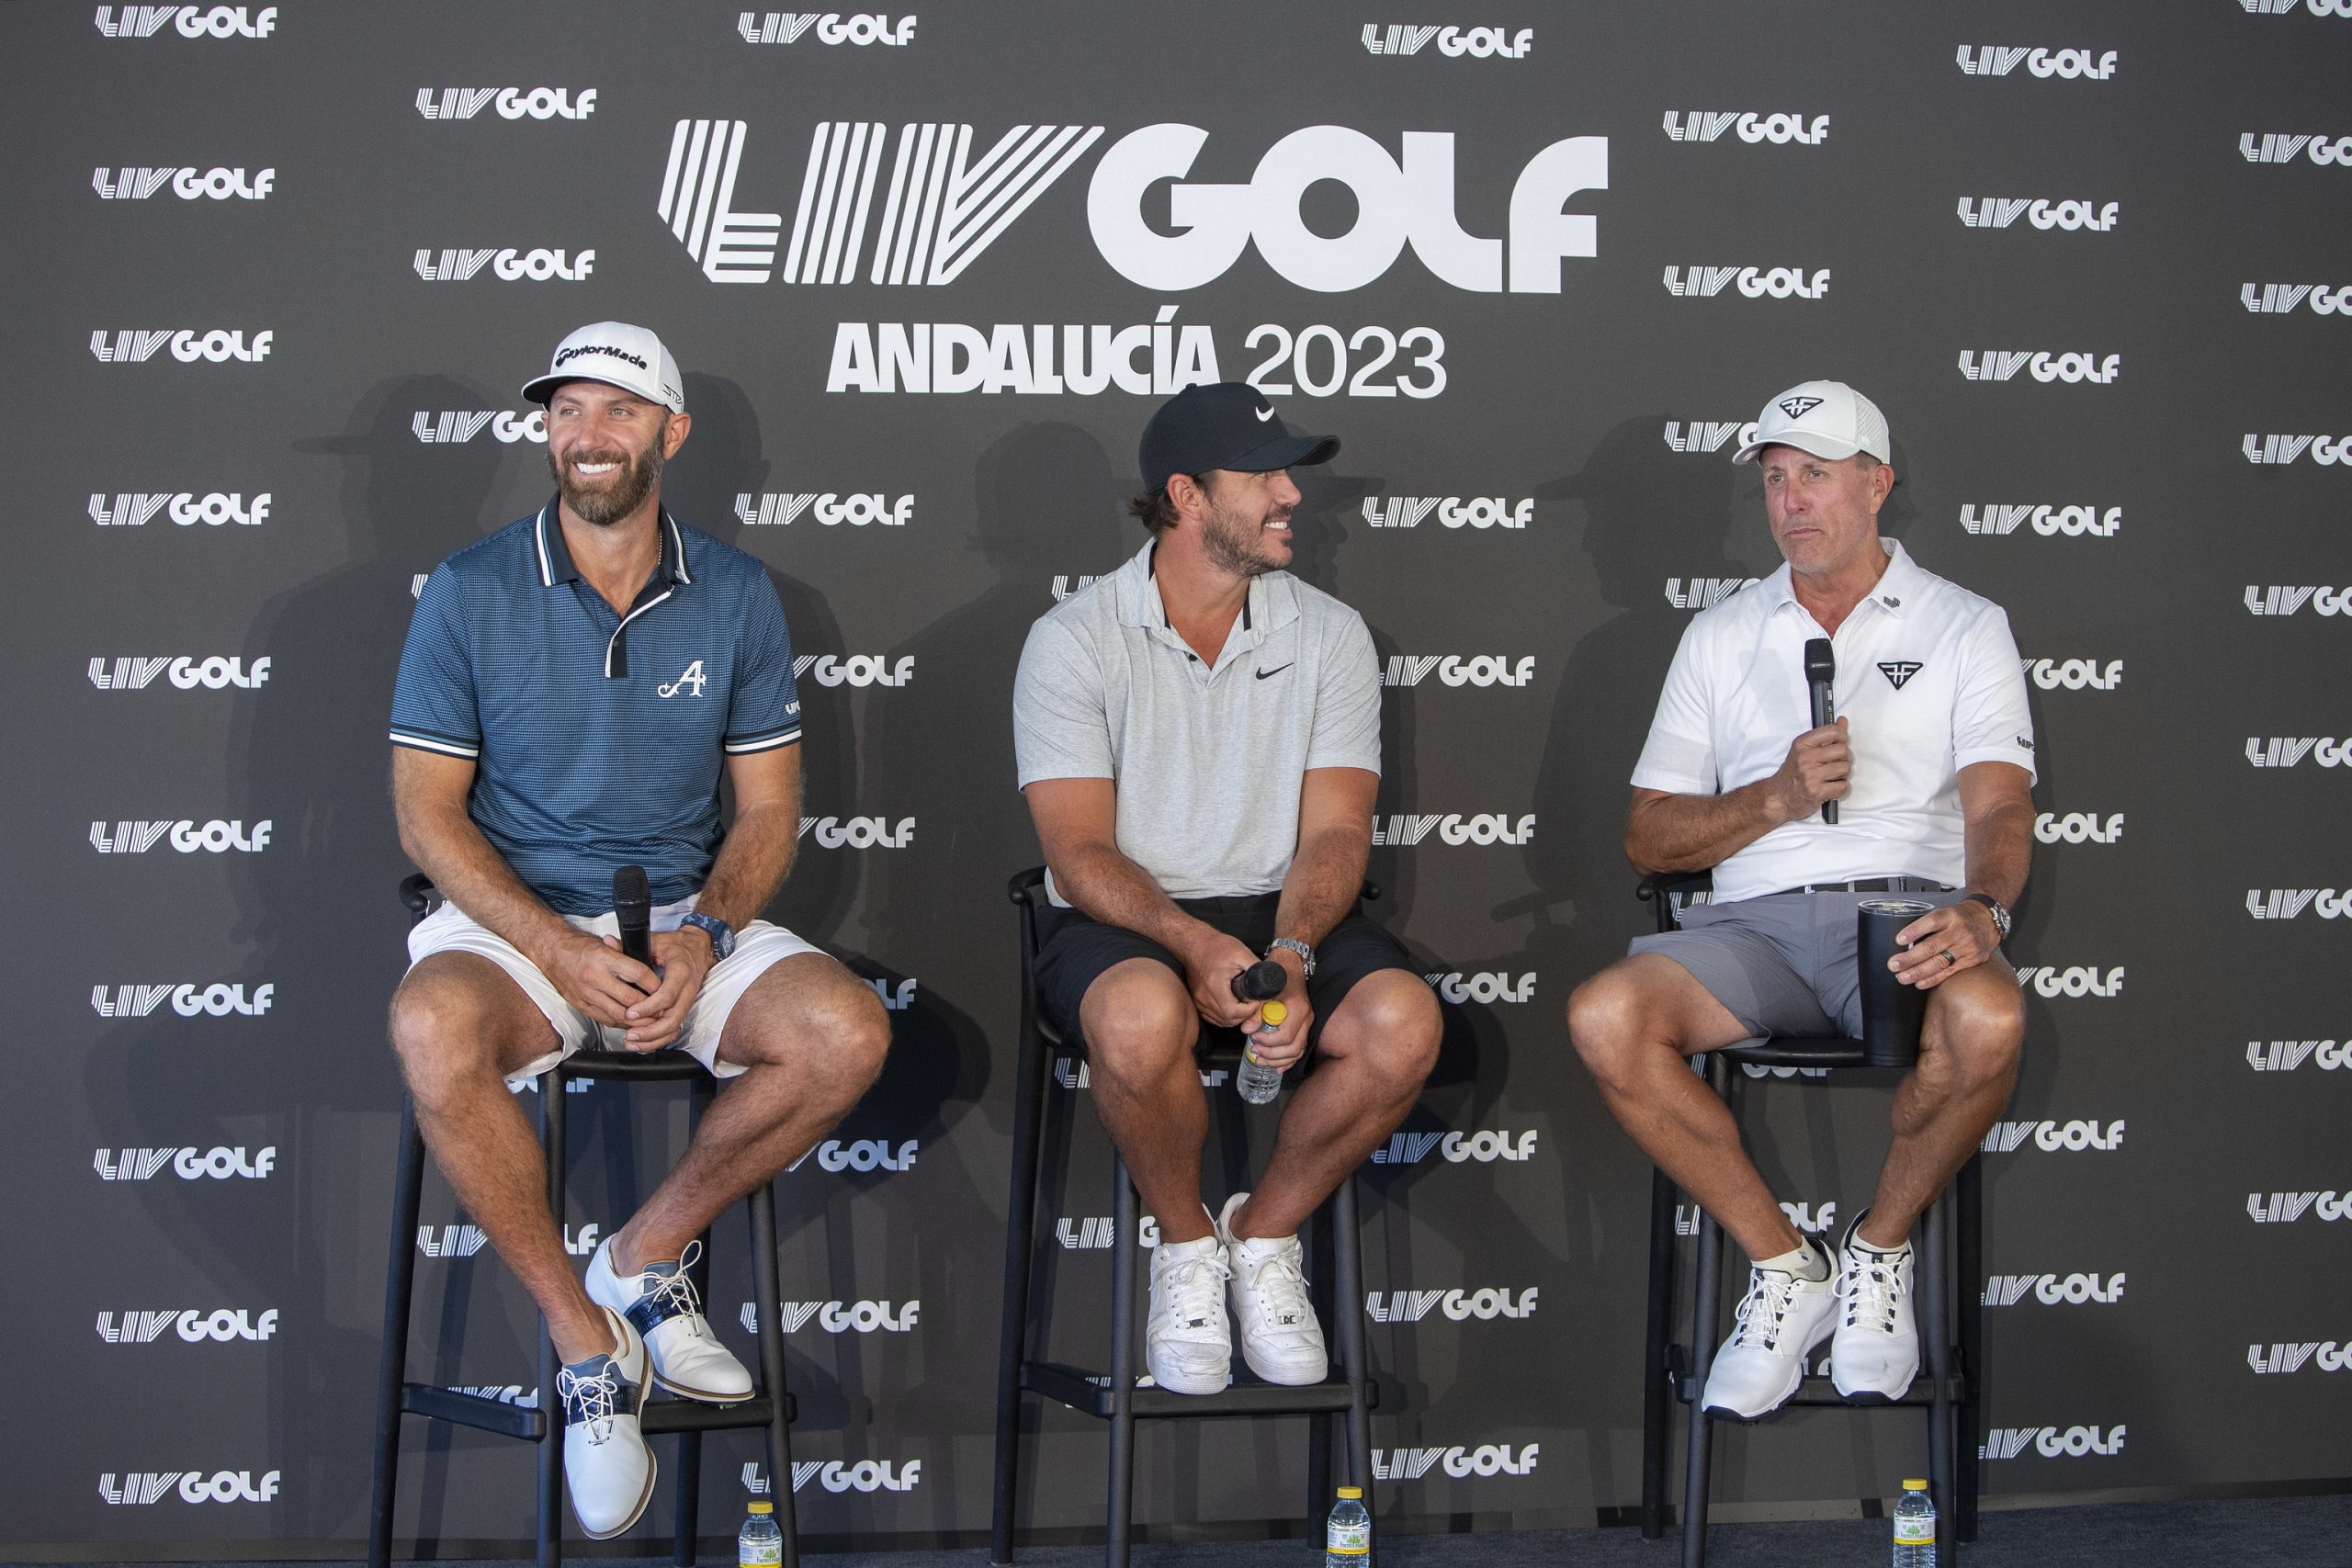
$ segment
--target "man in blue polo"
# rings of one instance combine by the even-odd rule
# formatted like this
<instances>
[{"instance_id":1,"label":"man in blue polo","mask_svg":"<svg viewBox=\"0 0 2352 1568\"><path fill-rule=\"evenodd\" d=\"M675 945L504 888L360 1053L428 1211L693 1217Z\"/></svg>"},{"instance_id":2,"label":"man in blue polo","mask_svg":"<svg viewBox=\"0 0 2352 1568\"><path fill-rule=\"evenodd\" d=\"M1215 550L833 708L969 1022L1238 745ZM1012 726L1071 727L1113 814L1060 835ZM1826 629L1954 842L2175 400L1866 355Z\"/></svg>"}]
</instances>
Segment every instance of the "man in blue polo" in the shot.
<instances>
[{"instance_id":1,"label":"man in blue polo","mask_svg":"<svg viewBox=\"0 0 2352 1568\"><path fill-rule=\"evenodd\" d=\"M889 1031L876 993L824 953L757 916L785 879L797 844L800 804L799 722L788 629L762 563L672 519L660 502L661 471L690 431L677 365L651 331L604 321L572 333L523 395L544 405L555 496L538 512L446 558L422 589L401 662L392 713L394 800L402 846L447 900L411 933L412 966L391 1001L390 1029L425 1140L458 1200L537 1302L558 1351L568 1486L582 1529L598 1540L626 1531L643 1512L656 1477L637 1415L650 1381L688 1398L726 1404L752 1395L750 1374L711 1333L686 1272L690 1242L725 1208L808 1151L859 1098L879 1070ZM576 1277L547 1203L544 1156L510 1090L582 1048L685 1051L728 1083L676 1168ZM622 954L611 905L614 871L642 865L654 898L651 968ZM720 825L721 773L736 798L732 825Z\"/></svg>"}]
</instances>

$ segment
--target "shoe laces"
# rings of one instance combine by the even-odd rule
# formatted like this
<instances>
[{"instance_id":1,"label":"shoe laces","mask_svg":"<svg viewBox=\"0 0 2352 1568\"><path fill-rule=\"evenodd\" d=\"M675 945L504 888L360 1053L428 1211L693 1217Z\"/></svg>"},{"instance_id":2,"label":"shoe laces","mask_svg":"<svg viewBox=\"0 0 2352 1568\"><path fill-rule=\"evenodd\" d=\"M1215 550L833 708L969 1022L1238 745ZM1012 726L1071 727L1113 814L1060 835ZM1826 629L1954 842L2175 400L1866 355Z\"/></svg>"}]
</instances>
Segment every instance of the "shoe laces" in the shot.
<instances>
[{"instance_id":1,"label":"shoe laces","mask_svg":"<svg viewBox=\"0 0 2352 1568\"><path fill-rule=\"evenodd\" d=\"M1166 1319L1179 1328L1205 1330L1222 1305L1224 1287L1232 1271L1222 1247L1194 1257L1170 1262L1155 1271L1154 1286L1159 1291Z\"/></svg>"},{"instance_id":2,"label":"shoe laces","mask_svg":"<svg viewBox=\"0 0 2352 1568\"><path fill-rule=\"evenodd\" d=\"M1799 1280L1794 1274L1752 1268L1749 1288L1735 1314L1739 1325L1732 1342L1735 1348L1746 1345L1752 1336L1766 1351L1775 1350Z\"/></svg>"},{"instance_id":3,"label":"shoe laces","mask_svg":"<svg viewBox=\"0 0 2352 1568\"><path fill-rule=\"evenodd\" d=\"M1844 1249L1843 1267L1833 1287L1835 1294L1846 1303L1845 1325L1868 1327L1890 1335L1895 1333L1897 1309L1908 1292L1913 1255L1908 1248L1890 1255L1850 1246Z\"/></svg>"},{"instance_id":4,"label":"shoe laces","mask_svg":"<svg viewBox=\"0 0 2352 1568\"><path fill-rule=\"evenodd\" d=\"M661 1303L673 1314L688 1322L690 1333L699 1337L711 1337L689 1269L701 1254L702 1245L698 1238L688 1243L673 1272L665 1275L650 1272L640 1274L641 1301L650 1299Z\"/></svg>"},{"instance_id":5,"label":"shoe laces","mask_svg":"<svg viewBox=\"0 0 2352 1568\"><path fill-rule=\"evenodd\" d=\"M1249 1284L1253 1292L1261 1323L1267 1327L1303 1332L1314 1322L1306 1277L1298 1262L1300 1248L1295 1244L1272 1248L1250 1260Z\"/></svg>"},{"instance_id":6,"label":"shoe laces","mask_svg":"<svg viewBox=\"0 0 2352 1568\"><path fill-rule=\"evenodd\" d=\"M616 1359L606 1356L600 1371L586 1375L567 1367L560 1369L557 1378L557 1391L566 1411L568 1425L585 1425L590 1443L600 1445L609 1438L619 1396L620 1382Z\"/></svg>"}]
</instances>

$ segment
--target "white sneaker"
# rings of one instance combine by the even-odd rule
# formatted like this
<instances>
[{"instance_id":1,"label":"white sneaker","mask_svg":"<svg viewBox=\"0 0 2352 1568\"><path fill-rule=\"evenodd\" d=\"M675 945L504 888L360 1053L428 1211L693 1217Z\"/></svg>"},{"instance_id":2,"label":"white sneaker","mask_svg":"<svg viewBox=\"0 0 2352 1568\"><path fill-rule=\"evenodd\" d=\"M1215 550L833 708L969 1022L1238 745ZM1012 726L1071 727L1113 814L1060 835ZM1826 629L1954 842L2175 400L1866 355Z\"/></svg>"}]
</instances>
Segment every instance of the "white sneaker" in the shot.
<instances>
[{"instance_id":1,"label":"white sneaker","mask_svg":"<svg viewBox=\"0 0 2352 1568\"><path fill-rule=\"evenodd\" d=\"M754 1391L751 1373L713 1335L686 1269L700 1252L700 1241L690 1243L680 1260L652 1263L643 1272L624 1278L616 1275L611 1261L612 1240L608 1237L594 1254L586 1273L585 1289L591 1299L626 1316L641 1336L651 1359L651 1375L659 1385L692 1401L726 1404L748 1400Z\"/></svg>"},{"instance_id":2,"label":"white sneaker","mask_svg":"<svg viewBox=\"0 0 2352 1568\"><path fill-rule=\"evenodd\" d=\"M641 1435L639 1415L648 1377L649 1356L641 1337L626 1319L607 1306L605 1316L619 1344L617 1352L563 1366L557 1374L556 1390L562 1412L565 1475L572 1506L584 1533L592 1539L608 1539L626 1531L641 1517L654 1489L658 1467Z\"/></svg>"},{"instance_id":3,"label":"white sneaker","mask_svg":"<svg viewBox=\"0 0 2352 1568\"><path fill-rule=\"evenodd\" d=\"M1794 1393L1802 1382L1806 1356L1833 1332L1836 1302L1831 1280L1809 1280L1783 1271L1751 1267L1749 1290L1737 1309L1737 1326L1713 1360L1702 1402L1709 1417L1747 1422L1772 1414Z\"/></svg>"},{"instance_id":4,"label":"white sneaker","mask_svg":"<svg viewBox=\"0 0 2352 1568\"><path fill-rule=\"evenodd\" d=\"M1230 1383L1231 1339L1223 1291L1230 1271L1224 1241L1214 1235L1194 1241L1154 1247L1151 1263L1150 1308L1146 1336L1146 1359L1152 1381L1159 1386L1182 1394L1218 1393Z\"/></svg>"},{"instance_id":5,"label":"white sneaker","mask_svg":"<svg viewBox=\"0 0 2352 1568\"><path fill-rule=\"evenodd\" d=\"M1235 1239L1231 1233L1232 1218L1250 1195L1240 1192L1230 1197L1217 1218L1216 1227L1231 1262L1231 1296L1246 1364L1261 1378L1271 1383L1297 1386L1321 1382L1327 1375L1328 1363L1325 1339L1308 1297L1298 1237Z\"/></svg>"},{"instance_id":6,"label":"white sneaker","mask_svg":"<svg viewBox=\"0 0 2352 1568\"><path fill-rule=\"evenodd\" d=\"M1907 1241L1898 1251L1882 1252L1856 1239L1862 1216L1857 1216L1841 1244L1835 1292L1841 1303L1831 1348L1833 1383L1839 1394L1851 1403L1892 1403L1908 1390L1919 1369L1919 1346L1912 1299L1914 1253Z\"/></svg>"}]
</instances>

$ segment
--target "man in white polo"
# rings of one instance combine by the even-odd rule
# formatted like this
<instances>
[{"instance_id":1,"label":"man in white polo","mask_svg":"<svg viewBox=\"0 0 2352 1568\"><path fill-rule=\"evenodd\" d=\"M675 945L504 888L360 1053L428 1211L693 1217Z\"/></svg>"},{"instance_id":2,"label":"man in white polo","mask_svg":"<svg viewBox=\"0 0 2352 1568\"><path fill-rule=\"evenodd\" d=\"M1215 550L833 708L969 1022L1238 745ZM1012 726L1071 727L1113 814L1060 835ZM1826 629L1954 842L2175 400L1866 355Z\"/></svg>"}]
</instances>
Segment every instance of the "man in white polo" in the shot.
<instances>
[{"instance_id":1,"label":"man in white polo","mask_svg":"<svg viewBox=\"0 0 2352 1568\"><path fill-rule=\"evenodd\" d=\"M1155 412L1141 439L1144 495L1130 507L1152 536L1131 561L1064 602L1033 626L1020 663L1014 704L1018 775L1048 862L1050 896L1036 976L1047 1017L1086 1041L1096 1106L1159 1226L1145 1349L1157 1383L1180 1393L1214 1393L1230 1381L1227 1286L1248 1366L1266 1382L1303 1385L1327 1375L1326 1344L1306 1292L1297 1226L1404 1119L1434 1062L1441 1025L1433 997L1401 946L1355 910L1369 850L1380 763L1378 660L1359 615L1291 575L1292 465L1329 461L1337 440L1292 434L1255 388L1226 382L1186 389ZM1275 1151L1254 1192L1230 1194L1214 1220L1203 1202L1199 1170L1207 1111L1193 1054L1201 1022L1249 1029L1259 1061L1287 1068L1313 1049L1317 1066L1284 1110ZM1231 979L1263 955L1287 971L1283 1022L1263 1026L1259 1004L1236 1001Z\"/></svg>"},{"instance_id":2,"label":"man in white polo","mask_svg":"<svg viewBox=\"0 0 2352 1568\"><path fill-rule=\"evenodd\" d=\"M1680 931L1636 939L1630 955L1579 987L1567 1006L1571 1036L1614 1115L1645 1152L1748 1252L1753 1269L1736 1328L1714 1359L1702 1398L1710 1416L1750 1421L1774 1411L1798 1389L1806 1355L1829 1337L1834 1386L1853 1403L1890 1402L1906 1391L1917 1370L1909 1230L2002 1111L2015 1081L2024 1021L2017 977L1999 950L2030 863L2033 741L2018 655L2001 608L1922 569L1876 525L1894 480L1886 421L1871 401L1843 383L1812 380L1773 398L1734 461L1759 463L1770 525L1785 567L1696 616L1677 649L1633 784L1625 849L1645 874L1713 869L1713 902L1687 908ZM1855 905L1883 892L1906 892L1935 907L1898 934L1910 947L1890 967L1928 994L1920 1056L1894 1100L1894 1138L1870 1207L1848 1224L1835 1264L1792 1226L1742 1148L1735 1122L1686 1058L1764 1035L1860 1035ZM1803 649L1826 636L1836 654L1835 723L1812 726ZM1841 803L1835 826L1820 818L1827 801Z\"/></svg>"}]
</instances>

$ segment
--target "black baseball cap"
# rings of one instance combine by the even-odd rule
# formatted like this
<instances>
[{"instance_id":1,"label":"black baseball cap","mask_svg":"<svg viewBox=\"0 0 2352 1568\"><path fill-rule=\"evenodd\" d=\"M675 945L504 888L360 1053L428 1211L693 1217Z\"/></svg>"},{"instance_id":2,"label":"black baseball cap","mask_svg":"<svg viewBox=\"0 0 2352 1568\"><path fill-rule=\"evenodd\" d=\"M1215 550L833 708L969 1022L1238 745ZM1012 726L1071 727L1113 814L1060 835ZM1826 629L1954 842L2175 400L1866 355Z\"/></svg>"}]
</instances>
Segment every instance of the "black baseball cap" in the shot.
<instances>
[{"instance_id":1,"label":"black baseball cap","mask_svg":"<svg viewBox=\"0 0 2352 1568\"><path fill-rule=\"evenodd\" d=\"M1214 469L1261 472L1329 461L1340 448L1337 437L1292 434L1259 389L1245 383L1225 382L1188 387L1158 409L1143 431L1139 449L1142 479L1148 491L1158 492L1175 473L1198 474Z\"/></svg>"}]
</instances>

